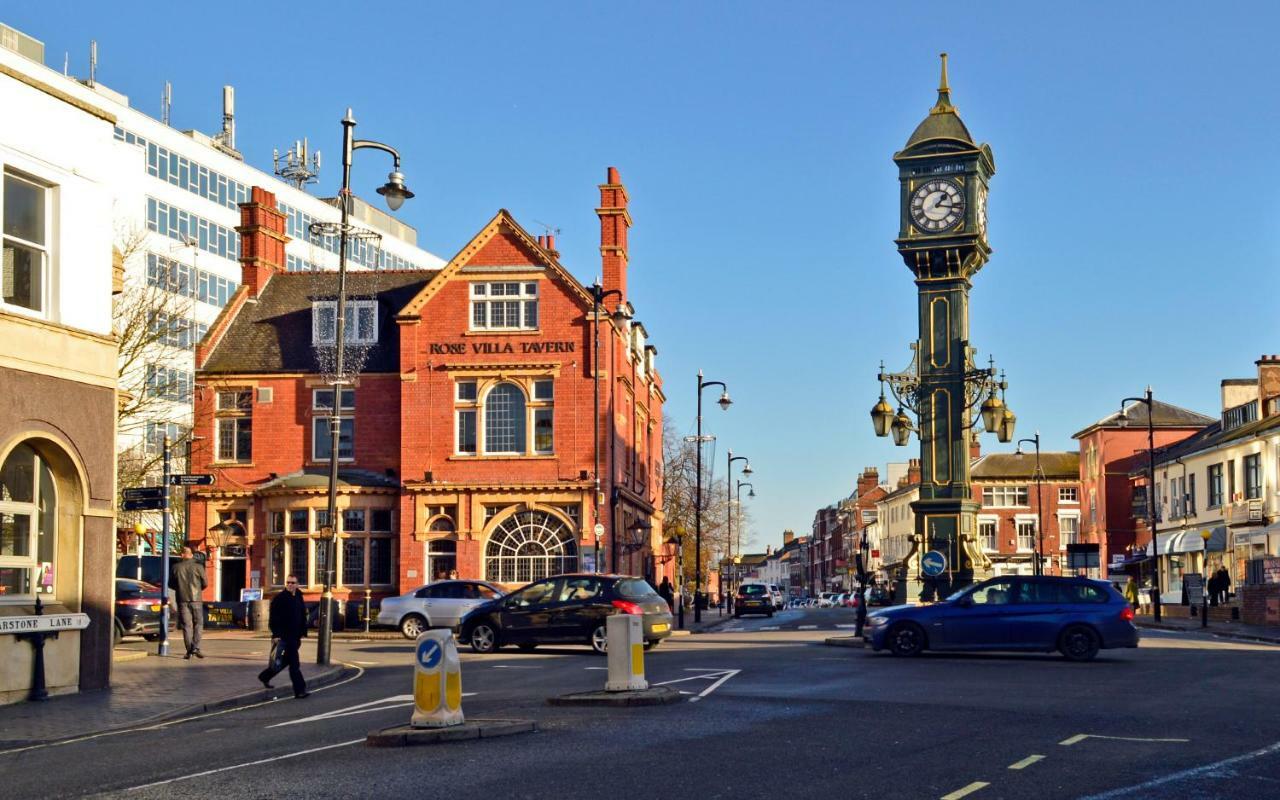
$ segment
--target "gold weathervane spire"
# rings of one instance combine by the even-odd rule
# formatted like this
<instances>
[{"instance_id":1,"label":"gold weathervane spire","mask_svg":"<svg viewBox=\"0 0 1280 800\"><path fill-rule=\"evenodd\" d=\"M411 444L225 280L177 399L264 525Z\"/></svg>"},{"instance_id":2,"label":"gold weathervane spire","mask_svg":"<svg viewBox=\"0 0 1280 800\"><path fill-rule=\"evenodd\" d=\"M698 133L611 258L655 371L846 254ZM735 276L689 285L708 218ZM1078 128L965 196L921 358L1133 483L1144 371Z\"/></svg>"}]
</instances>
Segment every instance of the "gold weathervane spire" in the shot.
<instances>
[{"instance_id":1,"label":"gold weathervane spire","mask_svg":"<svg viewBox=\"0 0 1280 800\"><path fill-rule=\"evenodd\" d=\"M958 113L958 110L951 104L950 93L947 70L947 53L940 53L941 63L941 71L940 84L938 90L938 99L936 104L930 111L931 114Z\"/></svg>"}]
</instances>

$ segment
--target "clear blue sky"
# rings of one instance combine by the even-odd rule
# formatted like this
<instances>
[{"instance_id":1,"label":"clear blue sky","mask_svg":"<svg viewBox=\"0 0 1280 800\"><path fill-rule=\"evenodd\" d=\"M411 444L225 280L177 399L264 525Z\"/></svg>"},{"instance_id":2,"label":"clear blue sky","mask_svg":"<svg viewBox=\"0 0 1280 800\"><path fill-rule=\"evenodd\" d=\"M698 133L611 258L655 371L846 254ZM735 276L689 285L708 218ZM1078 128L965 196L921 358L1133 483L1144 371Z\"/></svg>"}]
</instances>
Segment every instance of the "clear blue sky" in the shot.
<instances>
[{"instance_id":1,"label":"clear blue sky","mask_svg":"<svg viewBox=\"0 0 1280 800\"><path fill-rule=\"evenodd\" d=\"M414 199L402 211L427 249L449 258L501 206L537 232L536 219L559 227L563 262L588 284L599 271L596 187L609 164L618 166L632 197L631 298L658 348L671 414L683 433L692 430L695 372L728 382L735 404L727 414L708 402L706 431L717 435L716 474L723 474L725 446L752 458L757 544L778 543L784 527L807 533L815 509L848 493L860 468L914 455L872 435L869 419L878 361L902 368L916 330L914 286L895 249L898 191L892 156L934 102L940 50L950 52L952 97L974 137L993 146L998 169L990 197L991 261L974 282L972 343L1007 371L1022 436L1041 430L1047 449L1074 449L1070 435L1151 383L1159 399L1214 414L1221 378L1251 376L1259 354L1279 351L1276 184L1276 5L1272 3L559 3L62 3L6 2L0 20L45 42L51 67L69 50L72 73L85 75L89 39L99 40L99 79L156 117L164 80L174 83L173 124L215 131L223 83L237 86L238 143L250 162L269 170L271 150L306 135L328 155L319 194L333 194L343 109L354 106L360 134L399 146ZM356 191L371 197L388 166L372 157L356 168Z\"/></svg>"}]
</instances>

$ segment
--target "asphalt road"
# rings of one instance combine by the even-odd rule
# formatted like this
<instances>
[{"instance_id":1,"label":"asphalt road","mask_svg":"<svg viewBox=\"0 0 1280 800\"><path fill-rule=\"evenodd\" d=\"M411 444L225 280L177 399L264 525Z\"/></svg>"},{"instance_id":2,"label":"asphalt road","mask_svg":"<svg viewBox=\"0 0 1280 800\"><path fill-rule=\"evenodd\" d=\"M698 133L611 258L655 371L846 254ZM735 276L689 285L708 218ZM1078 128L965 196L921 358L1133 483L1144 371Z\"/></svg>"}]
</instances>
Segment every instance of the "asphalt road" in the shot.
<instances>
[{"instance_id":1,"label":"asphalt road","mask_svg":"<svg viewBox=\"0 0 1280 800\"><path fill-rule=\"evenodd\" d=\"M1139 650L1106 651L1092 664L1071 664L1054 655L927 655L908 661L864 650L823 646L825 637L851 634L852 611L804 609L728 622L717 632L670 639L645 656L648 680L683 690L685 703L651 708L564 708L545 705L547 696L603 688L605 661L584 647L544 647L529 655L508 649L483 658L463 650L464 711L468 717L536 719L538 733L414 748L372 749L362 743L367 731L409 721L412 677L410 642L340 643L335 656L362 669L360 676L299 701L291 699L77 742L0 753L0 783L7 797L85 796L136 797L324 798L445 796L450 798L755 797L995 798L1158 797L1276 797L1280 778L1280 722L1272 711L1280 698L1280 648L1215 640L1194 634L1146 632Z\"/></svg>"}]
</instances>

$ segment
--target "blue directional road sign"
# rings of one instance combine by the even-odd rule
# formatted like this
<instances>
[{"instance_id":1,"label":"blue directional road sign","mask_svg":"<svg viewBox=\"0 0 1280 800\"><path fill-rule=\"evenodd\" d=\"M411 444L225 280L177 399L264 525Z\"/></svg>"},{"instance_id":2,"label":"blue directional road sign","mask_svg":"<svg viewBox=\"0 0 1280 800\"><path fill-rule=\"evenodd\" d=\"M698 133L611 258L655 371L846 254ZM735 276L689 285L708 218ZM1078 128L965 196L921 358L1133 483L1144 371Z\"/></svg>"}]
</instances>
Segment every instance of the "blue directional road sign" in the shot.
<instances>
[{"instance_id":1,"label":"blue directional road sign","mask_svg":"<svg viewBox=\"0 0 1280 800\"><path fill-rule=\"evenodd\" d=\"M422 642L417 649L417 659L420 665L425 669L434 669L440 664L443 654L443 650L438 641L434 639L429 639Z\"/></svg>"},{"instance_id":2,"label":"blue directional road sign","mask_svg":"<svg viewBox=\"0 0 1280 800\"><path fill-rule=\"evenodd\" d=\"M921 569L924 575L931 577L936 577L946 570L947 564L946 556L942 553L935 550L927 551L922 557L921 562Z\"/></svg>"},{"instance_id":3,"label":"blue directional road sign","mask_svg":"<svg viewBox=\"0 0 1280 800\"><path fill-rule=\"evenodd\" d=\"M161 486L150 486L146 487L129 488L122 490L122 499L126 501L137 500L159 500L164 498L165 487Z\"/></svg>"}]
</instances>

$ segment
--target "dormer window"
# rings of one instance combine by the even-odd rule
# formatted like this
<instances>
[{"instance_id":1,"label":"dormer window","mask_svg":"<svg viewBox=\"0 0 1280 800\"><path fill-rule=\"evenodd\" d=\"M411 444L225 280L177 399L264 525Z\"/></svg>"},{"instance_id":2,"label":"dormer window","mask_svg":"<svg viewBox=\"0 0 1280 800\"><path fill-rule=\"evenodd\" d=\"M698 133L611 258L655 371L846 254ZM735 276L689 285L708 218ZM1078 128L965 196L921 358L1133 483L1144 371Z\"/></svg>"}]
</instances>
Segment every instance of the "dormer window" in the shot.
<instances>
[{"instance_id":1,"label":"dormer window","mask_svg":"<svg viewBox=\"0 0 1280 800\"><path fill-rule=\"evenodd\" d=\"M471 301L471 330L538 330L538 282L528 282L504 282L472 283L470 293Z\"/></svg>"},{"instance_id":2,"label":"dormer window","mask_svg":"<svg viewBox=\"0 0 1280 800\"><path fill-rule=\"evenodd\" d=\"M346 304L346 315L344 329L345 343L349 345L373 345L377 343L378 313L376 300L348 300ZM313 345L331 345L335 344L337 301L313 301L312 318Z\"/></svg>"}]
</instances>

